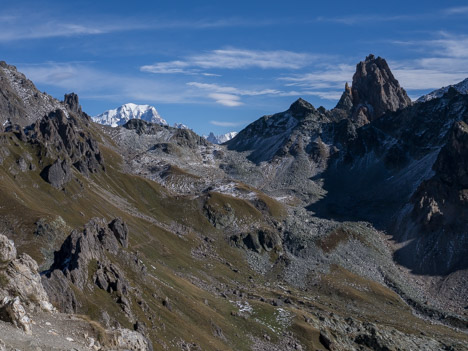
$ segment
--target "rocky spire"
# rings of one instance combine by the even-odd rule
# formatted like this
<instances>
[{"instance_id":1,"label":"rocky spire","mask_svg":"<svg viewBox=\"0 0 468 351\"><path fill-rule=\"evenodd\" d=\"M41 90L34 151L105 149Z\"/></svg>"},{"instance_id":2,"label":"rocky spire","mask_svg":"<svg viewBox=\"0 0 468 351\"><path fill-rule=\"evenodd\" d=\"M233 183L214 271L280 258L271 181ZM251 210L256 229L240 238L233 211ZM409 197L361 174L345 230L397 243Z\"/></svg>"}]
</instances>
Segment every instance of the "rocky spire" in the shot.
<instances>
[{"instance_id":1,"label":"rocky spire","mask_svg":"<svg viewBox=\"0 0 468 351\"><path fill-rule=\"evenodd\" d=\"M73 93L67 94L65 94L64 98L64 102L67 107L68 107L70 111L76 113L81 114L82 110L81 111L81 107L79 104L79 100L78 95L72 92Z\"/></svg>"},{"instance_id":2,"label":"rocky spire","mask_svg":"<svg viewBox=\"0 0 468 351\"><path fill-rule=\"evenodd\" d=\"M361 120L361 122L366 119L370 121L377 119L385 113L389 111L395 111L399 109L407 107L411 104L411 100L406 93L404 89L400 87L399 83L393 75L385 59L370 54L365 60L357 64L351 88L346 84L344 93L337 106L337 108L353 111L352 118ZM352 107L349 106L351 101Z\"/></svg>"}]
</instances>

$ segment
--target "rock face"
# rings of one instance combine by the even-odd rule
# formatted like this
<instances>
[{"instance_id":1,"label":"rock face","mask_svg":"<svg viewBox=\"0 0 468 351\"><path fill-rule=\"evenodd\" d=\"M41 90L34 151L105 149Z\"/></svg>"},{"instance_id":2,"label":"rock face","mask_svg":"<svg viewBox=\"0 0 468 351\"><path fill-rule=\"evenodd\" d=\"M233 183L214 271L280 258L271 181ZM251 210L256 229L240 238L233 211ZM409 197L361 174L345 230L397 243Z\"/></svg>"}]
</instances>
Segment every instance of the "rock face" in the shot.
<instances>
[{"instance_id":1,"label":"rock face","mask_svg":"<svg viewBox=\"0 0 468 351\"><path fill-rule=\"evenodd\" d=\"M16 249L12 241L3 235L0 235L0 260L2 264L0 267L0 319L9 322L22 329L30 335L32 331L32 324L31 319L28 314L28 310L38 309L50 312L54 311L53 307L49 302L48 296L41 283L41 278L38 272L38 265L28 254L21 254L17 259L16 254Z\"/></svg>"},{"instance_id":2,"label":"rock face","mask_svg":"<svg viewBox=\"0 0 468 351\"><path fill-rule=\"evenodd\" d=\"M379 57L375 58L374 55L369 55L366 59L358 64L353 79L351 88L346 84L344 92L336 108L352 111L352 117L359 125L363 125L380 117L385 113L389 111L393 112L411 105L411 100L407 95L404 89L400 87L399 83L394 77L385 59Z\"/></svg>"},{"instance_id":3,"label":"rock face","mask_svg":"<svg viewBox=\"0 0 468 351\"><path fill-rule=\"evenodd\" d=\"M86 224L83 231L74 230L67 238L59 251L55 253L55 258L52 266L43 277L43 283L51 299L62 311L71 312L76 312L78 305L73 292L69 287L69 282L82 291L87 285L89 276L93 276L93 283L98 287L108 292L116 292L122 299L128 294L128 284L122 271L108 259L106 255L117 255L120 251L120 246L128 245L128 230L125 224L118 218L109 223L96 218ZM90 272L90 264L95 261L96 271Z\"/></svg>"},{"instance_id":4,"label":"rock face","mask_svg":"<svg viewBox=\"0 0 468 351\"><path fill-rule=\"evenodd\" d=\"M466 219L468 215L468 127L465 121L457 121L450 132L448 141L439 154L432 168L435 174L429 179L421 183L411 199L412 209L409 222L405 231L409 231L412 226L416 225L421 234L415 238L415 242L407 248L396 253L397 258L410 265L419 273L444 274L463 269L468 269L468 224Z\"/></svg>"},{"instance_id":5,"label":"rock face","mask_svg":"<svg viewBox=\"0 0 468 351\"><path fill-rule=\"evenodd\" d=\"M26 129L25 139L31 144L40 145L44 150L44 158L57 160L50 165L45 167L41 174L43 178L55 187L59 188L71 180L72 176L71 167L72 166L85 176L105 169L103 158L97 143L87 129L83 128L83 124L88 123L87 120L80 117L65 114L62 110L55 110ZM77 103L77 99L69 98ZM77 110L76 106L72 105L73 109Z\"/></svg>"}]
</instances>

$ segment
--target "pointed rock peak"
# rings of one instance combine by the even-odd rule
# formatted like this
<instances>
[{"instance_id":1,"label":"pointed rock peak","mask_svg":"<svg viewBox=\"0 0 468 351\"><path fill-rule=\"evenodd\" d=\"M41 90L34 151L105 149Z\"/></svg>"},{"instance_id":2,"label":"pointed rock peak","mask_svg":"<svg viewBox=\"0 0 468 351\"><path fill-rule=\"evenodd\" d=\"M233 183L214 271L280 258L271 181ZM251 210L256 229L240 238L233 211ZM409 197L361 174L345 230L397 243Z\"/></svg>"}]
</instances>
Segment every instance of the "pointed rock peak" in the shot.
<instances>
[{"instance_id":1,"label":"pointed rock peak","mask_svg":"<svg viewBox=\"0 0 468 351\"><path fill-rule=\"evenodd\" d=\"M71 112L77 113L81 113L81 107L79 104L79 100L78 95L74 93L69 93L71 94L65 94L64 98L64 102Z\"/></svg>"},{"instance_id":2,"label":"pointed rock peak","mask_svg":"<svg viewBox=\"0 0 468 351\"><path fill-rule=\"evenodd\" d=\"M345 85L345 93L351 94L351 89L348 84L348 82L346 82Z\"/></svg>"},{"instance_id":3,"label":"pointed rock peak","mask_svg":"<svg viewBox=\"0 0 468 351\"><path fill-rule=\"evenodd\" d=\"M294 116L298 117L302 117L312 112L315 112L316 110L312 104L301 98L300 98L294 102L290 107L289 110Z\"/></svg>"},{"instance_id":4,"label":"pointed rock peak","mask_svg":"<svg viewBox=\"0 0 468 351\"><path fill-rule=\"evenodd\" d=\"M348 82L346 82L344 91L337 105L336 106L337 109L340 109L345 111L349 113L352 110L353 106L353 102L352 91L348 84Z\"/></svg>"},{"instance_id":5,"label":"pointed rock peak","mask_svg":"<svg viewBox=\"0 0 468 351\"><path fill-rule=\"evenodd\" d=\"M366 106L369 112L368 119L371 121L379 117L388 111L395 111L399 109L407 107L411 104L411 100L407 95L404 89L400 87L399 83L393 75L385 59L370 54L365 60L357 64L356 71L353 77L352 88L352 101L355 108L359 106Z\"/></svg>"}]
</instances>

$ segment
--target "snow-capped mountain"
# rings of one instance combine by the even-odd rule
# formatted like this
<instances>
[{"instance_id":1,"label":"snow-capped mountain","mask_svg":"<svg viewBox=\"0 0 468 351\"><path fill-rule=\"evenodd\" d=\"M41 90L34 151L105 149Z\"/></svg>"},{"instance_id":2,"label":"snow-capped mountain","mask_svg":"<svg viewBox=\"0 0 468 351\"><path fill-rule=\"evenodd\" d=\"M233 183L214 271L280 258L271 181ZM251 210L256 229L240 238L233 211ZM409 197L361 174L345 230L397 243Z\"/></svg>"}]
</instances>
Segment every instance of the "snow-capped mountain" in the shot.
<instances>
[{"instance_id":1,"label":"snow-capped mountain","mask_svg":"<svg viewBox=\"0 0 468 351\"><path fill-rule=\"evenodd\" d=\"M450 87L452 87L462 94L468 94L468 78L466 78L466 79L456 84L443 87L432 92L426 95L420 97L416 102L424 102L437 98L441 97L448 91Z\"/></svg>"},{"instance_id":2,"label":"snow-capped mountain","mask_svg":"<svg viewBox=\"0 0 468 351\"><path fill-rule=\"evenodd\" d=\"M116 109L109 110L99 115L92 117L93 121L105 125L109 125L115 127L122 125L129 121L131 119L140 119L144 120L148 122L155 123L162 125L168 125L166 121L160 116L155 107L148 105L139 105L131 103L128 103L121 106Z\"/></svg>"},{"instance_id":3,"label":"snow-capped mountain","mask_svg":"<svg viewBox=\"0 0 468 351\"><path fill-rule=\"evenodd\" d=\"M206 140L214 144L221 144L230 140L234 138L238 133L236 132L231 132L224 134L220 135L216 135L212 132L209 132L211 133L208 136L204 136Z\"/></svg>"},{"instance_id":4,"label":"snow-capped mountain","mask_svg":"<svg viewBox=\"0 0 468 351\"><path fill-rule=\"evenodd\" d=\"M190 129L187 125L180 123L174 123L173 127L179 129Z\"/></svg>"}]
</instances>

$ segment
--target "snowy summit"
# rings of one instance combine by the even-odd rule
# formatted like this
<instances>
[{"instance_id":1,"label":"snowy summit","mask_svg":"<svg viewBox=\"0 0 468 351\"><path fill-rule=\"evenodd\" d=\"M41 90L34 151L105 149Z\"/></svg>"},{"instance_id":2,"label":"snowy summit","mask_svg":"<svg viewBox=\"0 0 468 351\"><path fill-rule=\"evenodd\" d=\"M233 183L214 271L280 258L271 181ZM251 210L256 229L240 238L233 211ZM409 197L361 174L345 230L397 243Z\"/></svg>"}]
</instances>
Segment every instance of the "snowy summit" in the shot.
<instances>
[{"instance_id":1,"label":"snowy summit","mask_svg":"<svg viewBox=\"0 0 468 351\"><path fill-rule=\"evenodd\" d=\"M211 133L207 136L204 136L205 139L210 142L214 144L221 144L226 142L230 140L235 137L238 133L236 132L231 132L224 134L220 135L216 135L212 132L209 132Z\"/></svg>"},{"instance_id":2,"label":"snowy summit","mask_svg":"<svg viewBox=\"0 0 468 351\"><path fill-rule=\"evenodd\" d=\"M108 125L114 127L120 126L126 123L131 119L140 119L144 120L148 122L155 123L162 125L167 125L167 122L160 116L155 107L148 105L139 105L131 103L128 103L121 106L116 109L109 110L99 115L92 117L93 121L104 125Z\"/></svg>"}]
</instances>

